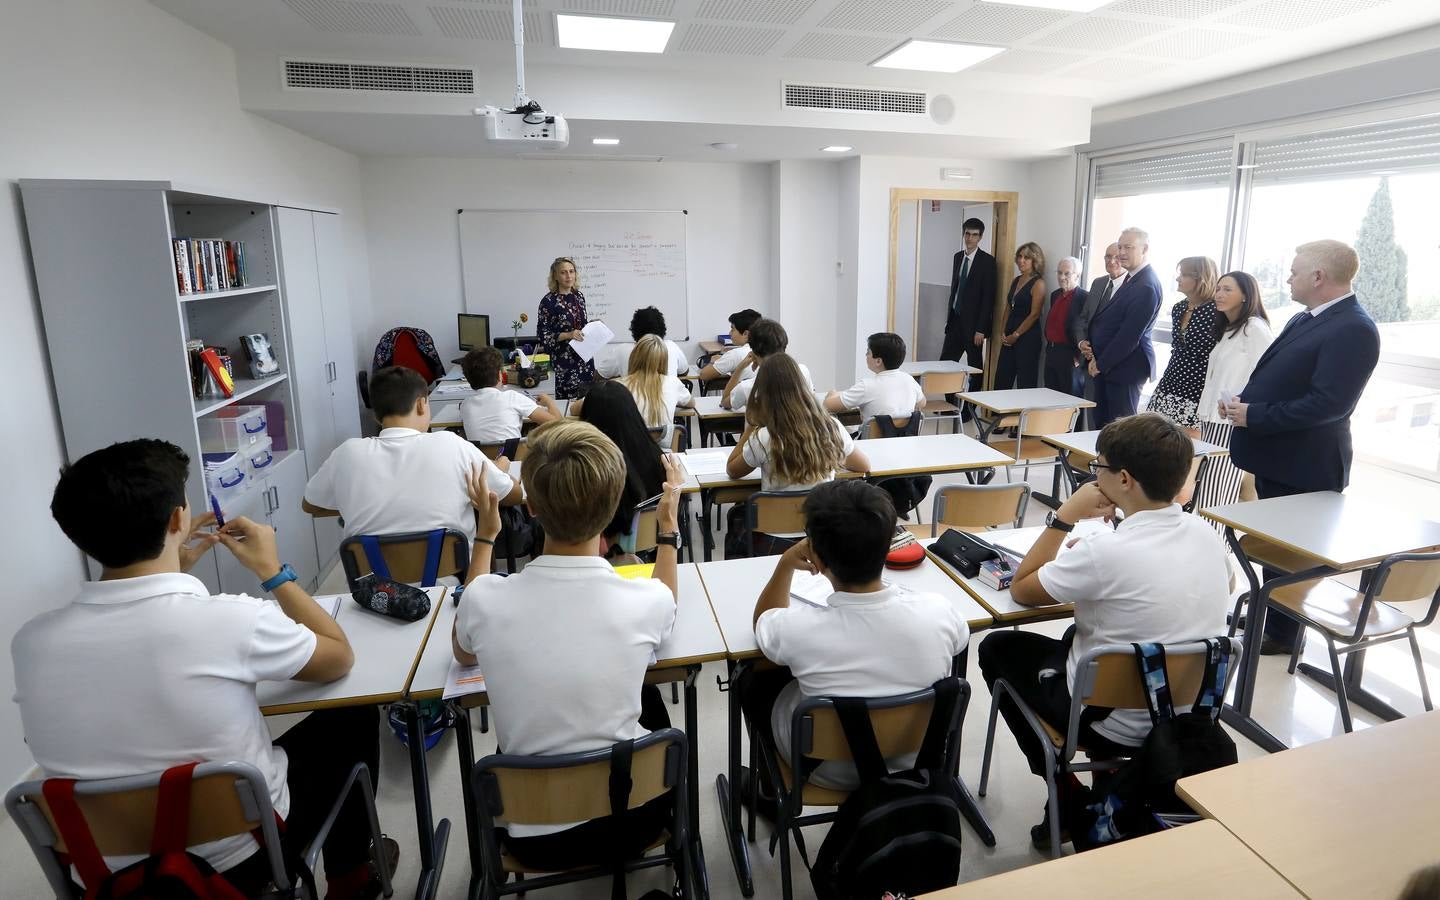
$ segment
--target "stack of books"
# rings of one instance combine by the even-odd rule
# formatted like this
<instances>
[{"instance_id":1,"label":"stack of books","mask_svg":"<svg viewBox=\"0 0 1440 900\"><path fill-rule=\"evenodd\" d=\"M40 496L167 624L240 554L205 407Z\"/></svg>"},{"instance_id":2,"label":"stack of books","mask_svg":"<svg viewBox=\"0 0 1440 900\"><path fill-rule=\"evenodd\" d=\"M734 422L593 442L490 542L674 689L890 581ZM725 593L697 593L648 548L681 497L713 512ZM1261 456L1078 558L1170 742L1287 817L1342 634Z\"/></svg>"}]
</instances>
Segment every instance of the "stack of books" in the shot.
<instances>
[{"instance_id":1,"label":"stack of books","mask_svg":"<svg viewBox=\"0 0 1440 900\"><path fill-rule=\"evenodd\" d=\"M228 241L216 239L189 239L173 239L173 247L178 289L181 295L240 288L248 285L245 245L243 241Z\"/></svg>"},{"instance_id":2,"label":"stack of books","mask_svg":"<svg viewBox=\"0 0 1440 900\"><path fill-rule=\"evenodd\" d=\"M977 578L984 585L994 590L1005 590L1009 588L1013 577L1014 569L1007 563L1002 563L1002 559L990 559L981 563Z\"/></svg>"}]
</instances>

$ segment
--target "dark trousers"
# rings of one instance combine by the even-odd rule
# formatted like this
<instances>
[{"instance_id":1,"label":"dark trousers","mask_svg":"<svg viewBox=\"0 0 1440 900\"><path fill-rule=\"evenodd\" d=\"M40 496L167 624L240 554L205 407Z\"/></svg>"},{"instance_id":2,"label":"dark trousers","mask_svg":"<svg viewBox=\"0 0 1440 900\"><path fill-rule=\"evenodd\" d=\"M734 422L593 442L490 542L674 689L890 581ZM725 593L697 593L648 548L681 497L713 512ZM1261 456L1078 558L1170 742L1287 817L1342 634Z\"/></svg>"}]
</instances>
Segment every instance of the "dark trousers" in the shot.
<instances>
[{"instance_id":1,"label":"dark trousers","mask_svg":"<svg viewBox=\"0 0 1440 900\"><path fill-rule=\"evenodd\" d=\"M1298 621L1282 611L1272 608L1267 611L1264 634L1292 649L1294 644L1301 639L1302 627ZM1258 499L1265 499L1307 493L1306 489L1299 488L1269 479L1255 476L1255 485ZM1265 568L1261 571L1266 582L1282 576L1284 573Z\"/></svg>"},{"instance_id":2,"label":"dark trousers","mask_svg":"<svg viewBox=\"0 0 1440 900\"><path fill-rule=\"evenodd\" d=\"M565 830L545 835L512 838L499 828L500 838L515 858L529 867L551 871L560 871L574 867L606 864L612 840L637 855L656 840L672 821L673 794L667 793L626 812L618 824L613 816L595 819ZM669 713L659 689L653 685L644 685L641 694L642 708L638 723L650 732L670 727ZM691 747L690 752L698 752L698 747Z\"/></svg>"},{"instance_id":3,"label":"dark trousers","mask_svg":"<svg viewBox=\"0 0 1440 900\"><path fill-rule=\"evenodd\" d=\"M289 812L281 839L290 855L298 856L318 831L355 763L364 762L369 770L372 789L378 782L379 744L379 712L376 706L356 706L315 711L274 742L288 757ZM324 868L330 881L355 870L370 860L370 831L364 805L357 791L350 793L323 847ZM258 896L271 881L271 870L265 854L259 851L224 873L227 879L248 896Z\"/></svg>"},{"instance_id":4,"label":"dark trousers","mask_svg":"<svg viewBox=\"0 0 1440 900\"><path fill-rule=\"evenodd\" d=\"M987 635L979 645L978 660L982 675L993 696L996 679L1004 678L1020 698L1043 720L1063 733L1068 726L1071 697L1066 678L1066 659L1076 631L1073 624L1059 640L1027 631L995 631ZM1007 697L1000 704L1000 711L1034 774L1044 777L1046 762L1043 746L1014 703ZM1079 736L1079 745L1094 757L1106 758L1131 755L1136 748L1119 744L1095 732L1092 725L1109 714L1108 708L1087 707L1082 714Z\"/></svg>"},{"instance_id":5,"label":"dark trousers","mask_svg":"<svg viewBox=\"0 0 1440 900\"><path fill-rule=\"evenodd\" d=\"M1074 365L1075 349L1068 343L1053 343L1046 341L1043 369L1044 387L1076 396L1082 396L1083 386L1083 377L1080 369Z\"/></svg>"},{"instance_id":6,"label":"dark trousers","mask_svg":"<svg viewBox=\"0 0 1440 900\"><path fill-rule=\"evenodd\" d=\"M992 389L999 390L1014 388L1034 388L1038 386L1041 343L1038 332L1033 327L1031 332L1021 336L1012 347L1001 347L996 368L996 378Z\"/></svg>"},{"instance_id":7,"label":"dark trousers","mask_svg":"<svg viewBox=\"0 0 1440 900\"><path fill-rule=\"evenodd\" d=\"M1115 382L1106 379L1103 374L1093 380L1096 406L1093 411L1095 415L1095 428L1102 428L1114 420L1133 415L1137 412L1140 391L1143 380L1136 382Z\"/></svg>"},{"instance_id":8,"label":"dark trousers","mask_svg":"<svg viewBox=\"0 0 1440 900\"><path fill-rule=\"evenodd\" d=\"M961 362L962 356L968 365L983 370L985 366L983 345L977 346L973 342L974 331L956 326L946 333L940 359ZM983 389L983 371L982 374L971 375L969 381L969 390L976 391Z\"/></svg>"}]
</instances>

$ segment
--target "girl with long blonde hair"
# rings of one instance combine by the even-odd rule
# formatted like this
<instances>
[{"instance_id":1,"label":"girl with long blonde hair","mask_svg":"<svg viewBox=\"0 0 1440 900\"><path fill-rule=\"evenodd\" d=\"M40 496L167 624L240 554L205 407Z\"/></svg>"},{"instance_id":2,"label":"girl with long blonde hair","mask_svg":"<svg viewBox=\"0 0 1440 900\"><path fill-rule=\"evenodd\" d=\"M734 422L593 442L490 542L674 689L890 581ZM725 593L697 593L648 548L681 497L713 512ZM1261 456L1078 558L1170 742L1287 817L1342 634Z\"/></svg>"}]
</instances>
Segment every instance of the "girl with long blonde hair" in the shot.
<instances>
[{"instance_id":1,"label":"girl with long blonde hair","mask_svg":"<svg viewBox=\"0 0 1440 900\"><path fill-rule=\"evenodd\" d=\"M657 436L657 442L666 445L670 443L676 406L692 406L693 400L683 382L671 373L670 354L663 340L652 333L639 338L630 354L627 374L619 380L632 394L649 429L662 429Z\"/></svg>"}]
</instances>

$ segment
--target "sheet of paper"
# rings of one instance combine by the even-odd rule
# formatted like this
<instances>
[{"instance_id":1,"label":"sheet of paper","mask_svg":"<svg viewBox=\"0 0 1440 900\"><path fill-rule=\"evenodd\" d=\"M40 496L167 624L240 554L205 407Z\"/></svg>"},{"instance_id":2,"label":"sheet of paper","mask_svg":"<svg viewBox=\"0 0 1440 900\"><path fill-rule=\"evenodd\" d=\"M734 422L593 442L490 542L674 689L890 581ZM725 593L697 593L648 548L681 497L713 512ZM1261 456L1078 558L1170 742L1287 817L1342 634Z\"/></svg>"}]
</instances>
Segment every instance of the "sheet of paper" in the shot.
<instances>
[{"instance_id":1,"label":"sheet of paper","mask_svg":"<svg viewBox=\"0 0 1440 900\"><path fill-rule=\"evenodd\" d=\"M432 399L451 397L450 398L466 396L476 392L469 386L468 382L462 381L455 382L449 381L442 381L431 392Z\"/></svg>"},{"instance_id":2,"label":"sheet of paper","mask_svg":"<svg viewBox=\"0 0 1440 900\"><path fill-rule=\"evenodd\" d=\"M726 466L730 453L730 449L715 449L711 450L692 450L685 453L682 458L689 473L697 477L709 475L723 475L726 471Z\"/></svg>"},{"instance_id":3,"label":"sheet of paper","mask_svg":"<svg viewBox=\"0 0 1440 900\"><path fill-rule=\"evenodd\" d=\"M484 692L485 688L484 678L478 666L463 666L452 658L447 675L446 682L442 697L447 699Z\"/></svg>"},{"instance_id":4,"label":"sheet of paper","mask_svg":"<svg viewBox=\"0 0 1440 900\"><path fill-rule=\"evenodd\" d=\"M440 380L443 382L450 382L461 381L464 377L463 372L460 366L457 364L452 366Z\"/></svg>"},{"instance_id":5,"label":"sheet of paper","mask_svg":"<svg viewBox=\"0 0 1440 900\"><path fill-rule=\"evenodd\" d=\"M597 320L589 323L581 330L585 338L580 341L571 341L570 346L583 361L590 361L613 339L614 333L603 321Z\"/></svg>"},{"instance_id":6,"label":"sheet of paper","mask_svg":"<svg viewBox=\"0 0 1440 900\"><path fill-rule=\"evenodd\" d=\"M828 597L834 593L834 587L825 576L812 573L798 571L793 574L790 592L792 598L818 608L828 608Z\"/></svg>"}]
</instances>

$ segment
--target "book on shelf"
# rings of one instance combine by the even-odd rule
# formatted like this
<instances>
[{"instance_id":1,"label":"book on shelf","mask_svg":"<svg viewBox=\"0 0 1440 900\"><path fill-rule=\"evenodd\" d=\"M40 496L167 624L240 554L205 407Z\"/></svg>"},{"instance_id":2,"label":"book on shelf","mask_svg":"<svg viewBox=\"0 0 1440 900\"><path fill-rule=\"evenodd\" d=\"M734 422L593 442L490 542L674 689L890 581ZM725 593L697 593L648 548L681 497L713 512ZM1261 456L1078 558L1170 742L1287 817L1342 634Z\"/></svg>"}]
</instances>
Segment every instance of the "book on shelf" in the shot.
<instances>
[{"instance_id":1,"label":"book on shelf","mask_svg":"<svg viewBox=\"0 0 1440 900\"><path fill-rule=\"evenodd\" d=\"M235 392L234 381L215 348L208 347L201 351L199 355L209 375L214 378L224 397L228 398L233 396Z\"/></svg>"},{"instance_id":2,"label":"book on shelf","mask_svg":"<svg viewBox=\"0 0 1440 900\"><path fill-rule=\"evenodd\" d=\"M184 295L239 288L249 285L244 242L213 239L180 238L173 241L178 293Z\"/></svg>"}]
</instances>

